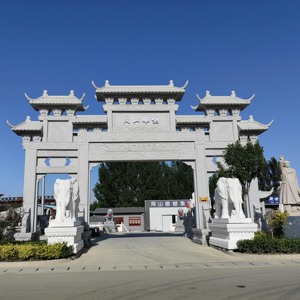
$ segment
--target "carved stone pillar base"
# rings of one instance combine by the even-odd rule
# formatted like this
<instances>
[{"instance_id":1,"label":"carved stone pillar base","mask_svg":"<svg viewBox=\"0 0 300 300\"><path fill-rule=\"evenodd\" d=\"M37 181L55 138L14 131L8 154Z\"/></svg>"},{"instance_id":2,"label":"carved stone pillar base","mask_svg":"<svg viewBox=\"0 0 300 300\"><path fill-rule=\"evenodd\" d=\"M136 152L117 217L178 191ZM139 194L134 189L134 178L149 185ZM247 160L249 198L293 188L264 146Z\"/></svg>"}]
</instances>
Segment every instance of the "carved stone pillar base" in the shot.
<instances>
[{"instance_id":1,"label":"carved stone pillar base","mask_svg":"<svg viewBox=\"0 0 300 300\"><path fill-rule=\"evenodd\" d=\"M230 250L236 249L237 247L236 243L240 240L247 239L251 239L254 237L254 233L257 232L258 228L257 224L253 223L252 222L251 218L240 219L236 218L237 219L213 219L212 223L209 224L209 228L211 231L211 236L209 239L209 244L212 245Z\"/></svg>"},{"instance_id":2,"label":"carved stone pillar base","mask_svg":"<svg viewBox=\"0 0 300 300\"><path fill-rule=\"evenodd\" d=\"M45 229L45 235L47 236L49 245L50 244L64 242L66 242L68 246L73 246L73 251L75 255L77 253L83 248L84 244L82 238L81 240L81 235L84 231L84 227L82 226L77 226L73 227L67 226L69 227L49 227Z\"/></svg>"},{"instance_id":3,"label":"carved stone pillar base","mask_svg":"<svg viewBox=\"0 0 300 300\"><path fill-rule=\"evenodd\" d=\"M210 230L206 229L198 229L194 228L193 230L192 228L193 234L193 242L202 245L207 245L207 242L210 235Z\"/></svg>"}]
</instances>

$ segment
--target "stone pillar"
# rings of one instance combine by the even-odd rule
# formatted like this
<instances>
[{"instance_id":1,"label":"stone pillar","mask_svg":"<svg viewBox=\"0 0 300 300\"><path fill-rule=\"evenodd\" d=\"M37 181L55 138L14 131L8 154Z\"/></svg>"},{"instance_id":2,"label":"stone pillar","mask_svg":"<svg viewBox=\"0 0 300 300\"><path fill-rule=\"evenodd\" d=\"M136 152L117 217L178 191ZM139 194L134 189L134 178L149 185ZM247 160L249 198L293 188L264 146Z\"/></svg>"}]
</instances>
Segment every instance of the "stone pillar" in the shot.
<instances>
[{"instance_id":1,"label":"stone pillar","mask_svg":"<svg viewBox=\"0 0 300 300\"><path fill-rule=\"evenodd\" d=\"M39 178L40 180L39 176L41 175L38 175L36 181L35 189L34 206L34 210L32 215L33 219L33 232L37 232L37 225L38 209L38 201L39 185Z\"/></svg>"},{"instance_id":2,"label":"stone pillar","mask_svg":"<svg viewBox=\"0 0 300 300\"><path fill-rule=\"evenodd\" d=\"M237 141L239 139L239 135L238 128L237 119L233 119L232 123L233 129L233 133L234 141Z\"/></svg>"},{"instance_id":3,"label":"stone pillar","mask_svg":"<svg viewBox=\"0 0 300 300\"><path fill-rule=\"evenodd\" d=\"M171 132L175 132L176 130L176 121L175 110L170 110L169 114L170 116L170 128Z\"/></svg>"},{"instance_id":4,"label":"stone pillar","mask_svg":"<svg viewBox=\"0 0 300 300\"><path fill-rule=\"evenodd\" d=\"M108 128L107 129L108 132L112 132L113 130L113 118L112 120L113 116L112 111L113 110L109 109L107 111L107 121L108 119L107 124Z\"/></svg>"},{"instance_id":5,"label":"stone pillar","mask_svg":"<svg viewBox=\"0 0 300 300\"><path fill-rule=\"evenodd\" d=\"M89 204L89 166L88 147L88 143L82 143L79 145L78 162L78 178L80 197L79 210L82 211L84 210L84 218L85 222L89 223L89 213L90 209Z\"/></svg>"},{"instance_id":6,"label":"stone pillar","mask_svg":"<svg viewBox=\"0 0 300 300\"><path fill-rule=\"evenodd\" d=\"M36 181L36 166L37 162L36 149L25 149L25 159L24 178L23 201L23 208L27 211L31 210L29 211L31 212L30 219L30 232L33 233L34 231L34 227L35 207L35 203Z\"/></svg>"},{"instance_id":7,"label":"stone pillar","mask_svg":"<svg viewBox=\"0 0 300 300\"><path fill-rule=\"evenodd\" d=\"M207 176L206 165L205 147L203 143L197 142L195 144L195 151L196 155L195 166L196 182L195 197L196 219L197 228L194 232L194 236L193 241L202 244L206 244L209 232L207 227L207 223L209 218L209 188Z\"/></svg>"},{"instance_id":8,"label":"stone pillar","mask_svg":"<svg viewBox=\"0 0 300 300\"><path fill-rule=\"evenodd\" d=\"M45 175L43 175L42 179L42 183L41 198L41 206L42 216L44 213L45 197Z\"/></svg>"}]
</instances>

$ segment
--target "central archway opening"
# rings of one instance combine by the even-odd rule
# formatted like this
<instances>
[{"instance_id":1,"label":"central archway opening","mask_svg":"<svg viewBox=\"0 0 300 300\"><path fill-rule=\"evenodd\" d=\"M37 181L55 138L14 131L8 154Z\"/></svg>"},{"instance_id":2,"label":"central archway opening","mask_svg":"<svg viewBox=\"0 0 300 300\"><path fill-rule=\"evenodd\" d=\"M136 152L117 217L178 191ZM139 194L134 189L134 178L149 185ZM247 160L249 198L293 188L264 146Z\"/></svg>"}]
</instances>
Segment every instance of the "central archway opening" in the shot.
<instances>
[{"instance_id":1,"label":"central archway opening","mask_svg":"<svg viewBox=\"0 0 300 300\"><path fill-rule=\"evenodd\" d=\"M140 161L136 162L101 162L96 166L91 169L90 182L90 197L91 201L90 212L90 225L97 221L104 223L108 209L112 209L114 214L114 220L120 231L147 231L170 232L175 231L175 225L180 217L179 210L182 214L188 211L187 207L194 191L194 178L193 169L188 165L181 161Z\"/></svg>"}]
</instances>

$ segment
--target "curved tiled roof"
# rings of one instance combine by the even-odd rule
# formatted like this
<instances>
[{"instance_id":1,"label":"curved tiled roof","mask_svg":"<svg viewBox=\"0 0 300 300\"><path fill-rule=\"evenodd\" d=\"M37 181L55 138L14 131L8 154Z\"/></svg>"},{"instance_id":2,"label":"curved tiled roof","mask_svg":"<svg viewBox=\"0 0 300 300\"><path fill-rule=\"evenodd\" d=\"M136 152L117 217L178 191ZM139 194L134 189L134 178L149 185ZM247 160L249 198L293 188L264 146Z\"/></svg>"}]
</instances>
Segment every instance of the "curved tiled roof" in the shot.
<instances>
[{"instance_id":1,"label":"curved tiled roof","mask_svg":"<svg viewBox=\"0 0 300 300\"><path fill-rule=\"evenodd\" d=\"M76 97L75 98L74 92L75 91L71 90L69 95L63 96L56 95L50 96L48 94L47 90L43 90L43 95L35 99L30 98L25 92L25 96L29 101L29 102L35 110L39 110L42 107L64 106L66 107L75 106L77 111L83 111L87 108L83 107L82 102L85 96L85 93L80 99Z\"/></svg>"},{"instance_id":2,"label":"curved tiled roof","mask_svg":"<svg viewBox=\"0 0 300 300\"><path fill-rule=\"evenodd\" d=\"M97 87L95 83L92 80L92 84L96 91L97 99L100 101L104 101L106 95L107 97L111 96L120 95L126 96L131 95L135 95L141 97L150 97L154 95L158 96L160 95L163 97L168 97L168 95L171 97L175 97L177 101L181 100L188 82L188 80L183 87L175 87L173 81L171 80L169 85L149 85L145 86L141 85L131 85L125 86L111 85L107 79L103 87Z\"/></svg>"},{"instance_id":3,"label":"curved tiled roof","mask_svg":"<svg viewBox=\"0 0 300 300\"><path fill-rule=\"evenodd\" d=\"M202 111L210 107L221 107L223 106L242 109L246 108L251 102L252 99L254 98L255 94L250 98L248 99L243 99L239 97L238 98L233 90L231 96L212 96L209 91L208 92L207 90L206 95L203 99L201 99L198 94L196 95L199 101L200 101L199 105L191 107L196 111Z\"/></svg>"},{"instance_id":4,"label":"curved tiled roof","mask_svg":"<svg viewBox=\"0 0 300 300\"><path fill-rule=\"evenodd\" d=\"M27 116L26 121L14 126L7 121L7 123L15 133L25 132L32 131L42 131L43 125L43 123L39 121L31 121L29 116L28 118Z\"/></svg>"},{"instance_id":5,"label":"curved tiled roof","mask_svg":"<svg viewBox=\"0 0 300 300\"><path fill-rule=\"evenodd\" d=\"M242 121L238 122L238 126L240 131L258 131L263 132L267 130L271 125L274 122L272 121L268 124L263 124L254 120L253 117L254 116L249 116L249 119L247 120Z\"/></svg>"}]
</instances>

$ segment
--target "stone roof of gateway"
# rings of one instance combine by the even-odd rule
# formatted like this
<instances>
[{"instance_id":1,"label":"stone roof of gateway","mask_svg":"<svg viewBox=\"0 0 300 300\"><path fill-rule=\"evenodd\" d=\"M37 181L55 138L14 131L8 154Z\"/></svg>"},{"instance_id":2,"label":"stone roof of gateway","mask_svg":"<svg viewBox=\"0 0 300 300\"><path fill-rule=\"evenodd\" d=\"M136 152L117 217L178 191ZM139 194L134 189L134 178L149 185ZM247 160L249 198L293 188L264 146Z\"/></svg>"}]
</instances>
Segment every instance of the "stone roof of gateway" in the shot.
<instances>
[{"instance_id":1,"label":"stone roof of gateway","mask_svg":"<svg viewBox=\"0 0 300 300\"><path fill-rule=\"evenodd\" d=\"M212 96L209 91L206 91L206 95L202 100L198 94L196 95L198 99L201 102L196 106L192 106L193 109L197 111L202 111L205 107L216 106L222 107L223 106L231 106L232 108L237 107L241 108L239 109L243 109L245 108L250 104L252 99L254 98L255 94L251 97L248 99L243 99L239 97L238 98L233 90L230 96Z\"/></svg>"},{"instance_id":2,"label":"stone roof of gateway","mask_svg":"<svg viewBox=\"0 0 300 300\"><path fill-rule=\"evenodd\" d=\"M30 98L25 92L25 96L34 109L37 110L42 106L51 106L55 105L64 106L62 105L69 106L75 106L78 111L83 111L87 108L83 107L82 102L85 96L85 94L83 94L83 95L80 99L75 96L73 90L71 90L69 95L64 96L52 95L53 96L48 95L48 94L47 90L43 90L43 95L35 99Z\"/></svg>"},{"instance_id":3,"label":"stone roof of gateway","mask_svg":"<svg viewBox=\"0 0 300 300\"><path fill-rule=\"evenodd\" d=\"M188 83L188 80L183 87L178 87L174 86L172 79L168 85L129 85L125 86L111 85L107 79L103 87L98 87L92 80L92 84L96 91L97 96L98 100L104 101L104 95L114 95L121 94L119 95L134 94L143 94L147 95L160 94L164 94L165 96L175 94L178 102L182 97L185 92L185 89Z\"/></svg>"},{"instance_id":4,"label":"stone roof of gateway","mask_svg":"<svg viewBox=\"0 0 300 300\"><path fill-rule=\"evenodd\" d=\"M27 115L26 121L15 126L11 124L7 121L7 124L11 127L13 131L17 133L17 132L34 131L42 131L43 123L39 121L31 121L30 117L28 116Z\"/></svg>"},{"instance_id":5,"label":"stone roof of gateway","mask_svg":"<svg viewBox=\"0 0 300 300\"><path fill-rule=\"evenodd\" d=\"M273 122L273 119L270 123L266 124L263 124L254 120L253 116L250 115L248 120L246 120L238 122L238 126L241 131L261 131L261 132L265 131L270 127Z\"/></svg>"}]
</instances>

